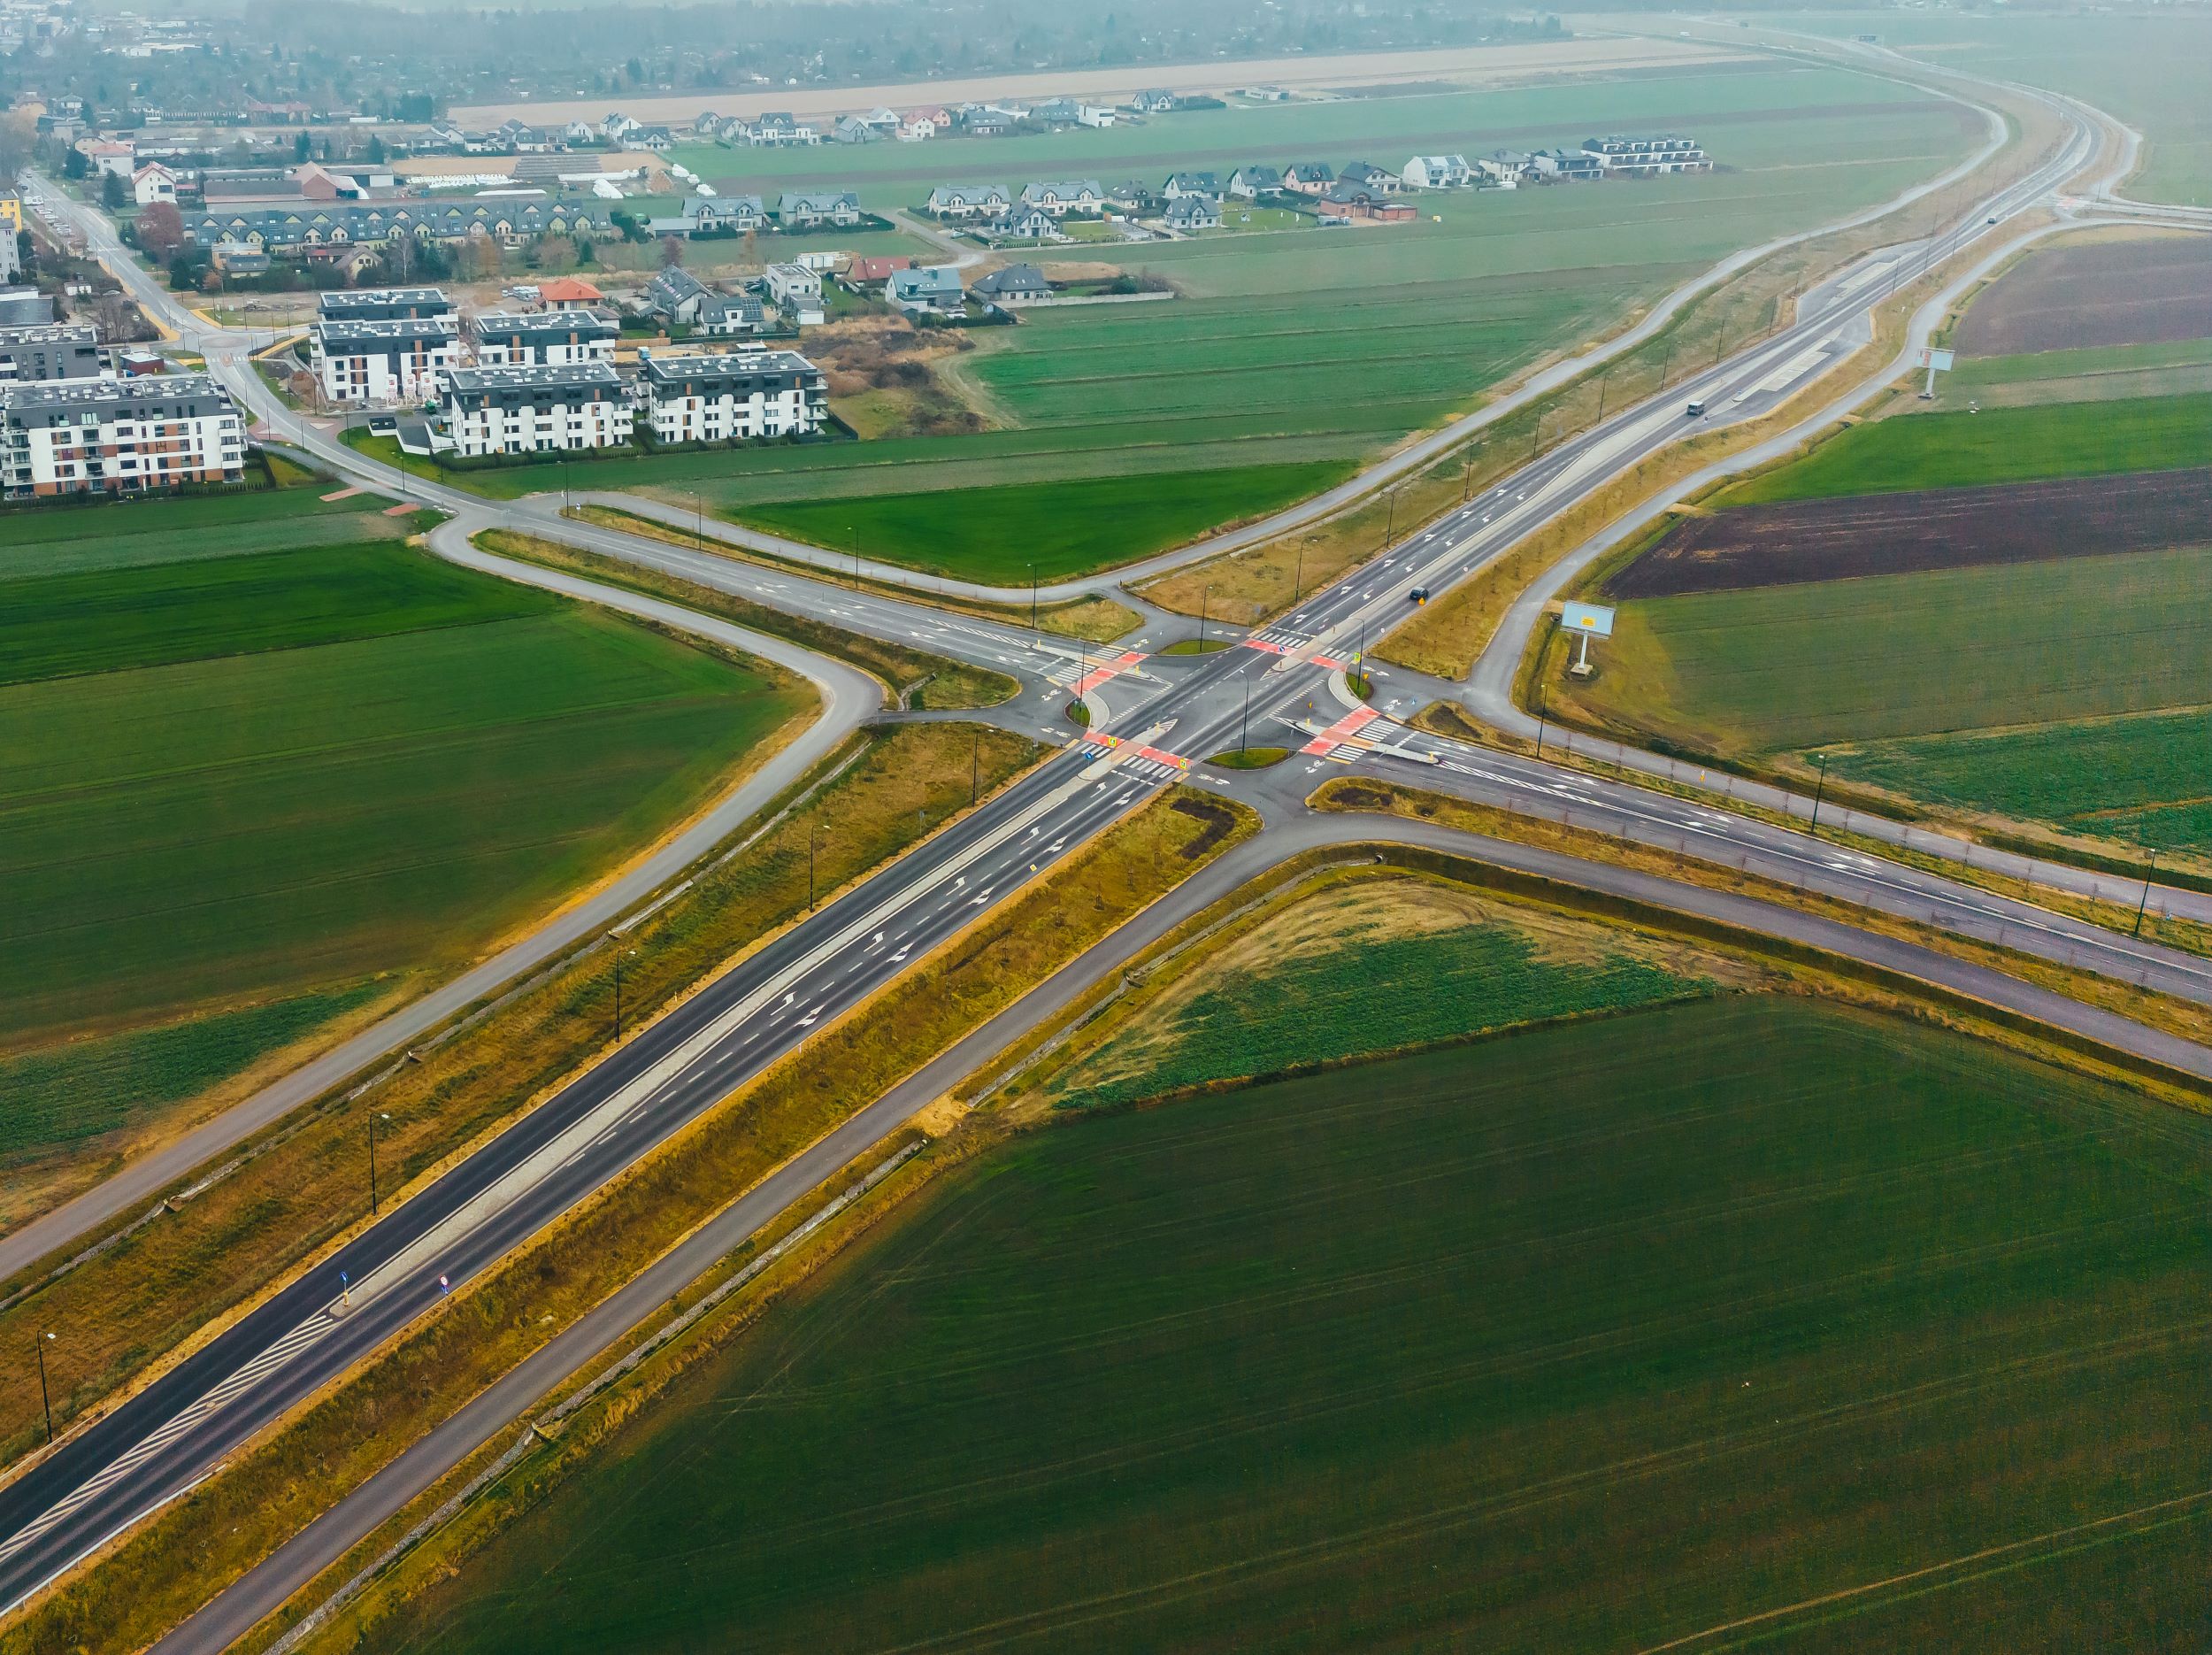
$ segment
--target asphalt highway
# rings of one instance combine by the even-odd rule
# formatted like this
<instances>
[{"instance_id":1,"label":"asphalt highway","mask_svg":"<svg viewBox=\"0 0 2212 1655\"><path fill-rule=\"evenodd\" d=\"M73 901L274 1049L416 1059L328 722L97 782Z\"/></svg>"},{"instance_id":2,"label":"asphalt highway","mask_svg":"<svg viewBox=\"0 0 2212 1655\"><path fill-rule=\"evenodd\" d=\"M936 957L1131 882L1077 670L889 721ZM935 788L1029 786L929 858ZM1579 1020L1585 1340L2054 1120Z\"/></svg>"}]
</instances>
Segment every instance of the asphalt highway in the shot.
<instances>
[{"instance_id":1,"label":"asphalt highway","mask_svg":"<svg viewBox=\"0 0 2212 1655\"><path fill-rule=\"evenodd\" d=\"M628 1043L203 1348L0 1490L0 1604L17 1604L71 1563L206 1475L255 1430L330 1381L707 1109L1184 772L1138 751L1144 745L1200 760L1253 725L1337 722L1339 668L1404 609L1410 586L1443 590L1524 534L1683 432L1688 398L1747 419L1789 395L1871 304L1915 273L1907 259L1852 289L1815 297L1784 333L1569 442L1237 648L1100 685L1124 745L1079 744L789 931ZM1841 855L1804 835L1630 785L1392 730L1389 751L1345 742L1331 755L1437 785L1599 817L1715 860L1794 870L1792 882L1849 887L1849 897L1978 936L1994 924L2008 946L2208 1000L2201 971L2185 958L1997 899L1927 873ZM824 617L866 631L911 624L910 641L995 666L1036 661L1037 643L1013 628L982 623L610 533L603 543L623 556L729 580L791 581L792 590L763 600L825 604ZM2095 140L2085 121L2066 156L1965 217L1924 250L1939 259L1982 233L1985 218L2021 212L2078 168ZM1269 790L1315 775L1303 759L1241 785L1280 822L1289 808ZM477 522L493 509L477 498L425 486L406 490ZM234 349L209 352L250 404L266 400ZM2171 1038L2112 1019L2129 1050L2163 1051ZM342 450L331 463L383 489L390 479ZM1056 677L1036 697L1064 697L1071 674L1061 645ZM562 538L595 543L579 526L563 523Z\"/></svg>"}]
</instances>

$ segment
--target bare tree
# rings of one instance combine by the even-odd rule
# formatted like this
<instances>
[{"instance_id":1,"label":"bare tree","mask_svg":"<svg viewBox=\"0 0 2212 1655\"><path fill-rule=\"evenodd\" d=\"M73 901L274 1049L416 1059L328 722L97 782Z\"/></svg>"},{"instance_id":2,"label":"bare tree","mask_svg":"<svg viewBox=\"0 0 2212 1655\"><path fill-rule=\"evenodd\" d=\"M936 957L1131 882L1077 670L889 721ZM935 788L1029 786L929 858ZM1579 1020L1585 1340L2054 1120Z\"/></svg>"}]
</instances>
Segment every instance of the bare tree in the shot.
<instances>
[{"instance_id":1,"label":"bare tree","mask_svg":"<svg viewBox=\"0 0 2212 1655\"><path fill-rule=\"evenodd\" d=\"M672 234L663 237L659 250L661 267L665 268L677 267L682 266L685 249L680 239Z\"/></svg>"},{"instance_id":2,"label":"bare tree","mask_svg":"<svg viewBox=\"0 0 2212 1655\"><path fill-rule=\"evenodd\" d=\"M135 234L140 245L148 254L157 260L165 260L181 246L185 238L185 229L180 212L173 204L158 202L149 205L139 213L135 224Z\"/></svg>"}]
</instances>

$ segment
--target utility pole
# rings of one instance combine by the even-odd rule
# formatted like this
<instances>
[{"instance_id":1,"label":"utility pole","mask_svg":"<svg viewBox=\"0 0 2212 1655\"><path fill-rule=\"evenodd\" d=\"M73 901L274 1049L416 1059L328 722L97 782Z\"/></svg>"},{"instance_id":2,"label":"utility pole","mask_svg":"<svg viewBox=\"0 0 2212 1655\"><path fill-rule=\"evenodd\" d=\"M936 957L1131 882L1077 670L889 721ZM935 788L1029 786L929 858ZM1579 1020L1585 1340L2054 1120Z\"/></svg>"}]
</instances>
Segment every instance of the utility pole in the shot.
<instances>
[{"instance_id":1,"label":"utility pole","mask_svg":"<svg viewBox=\"0 0 2212 1655\"><path fill-rule=\"evenodd\" d=\"M1205 650L1206 628L1210 591L1210 582L1202 589L1202 605L1198 642L1198 653L1202 655Z\"/></svg>"},{"instance_id":2,"label":"utility pole","mask_svg":"<svg viewBox=\"0 0 2212 1655\"><path fill-rule=\"evenodd\" d=\"M1394 513L1396 496L1396 489L1392 489L1388 495L1388 508L1384 550L1388 550L1394 536Z\"/></svg>"},{"instance_id":3,"label":"utility pole","mask_svg":"<svg viewBox=\"0 0 2212 1655\"><path fill-rule=\"evenodd\" d=\"M1305 541L1302 535L1297 550L1294 584L1294 595L1292 602L1294 607L1297 604L1302 596L1302 561Z\"/></svg>"},{"instance_id":4,"label":"utility pole","mask_svg":"<svg viewBox=\"0 0 2212 1655\"><path fill-rule=\"evenodd\" d=\"M1594 424L1601 423L1603 420L1608 389L1609 385L1609 371L1601 375L1599 404Z\"/></svg>"},{"instance_id":5,"label":"utility pole","mask_svg":"<svg viewBox=\"0 0 2212 1655\"><path fill-rule=\"evenodd\" d=\"M1541 759L1546 731L1548 707L1545 687L1540 676L1537 689L1539 705L1539 731L1536 748L1536 758Z\"/></svg>"},{"instance_id":6,"label":"utility pole","mask_svg":"<svg viewBox=\"0 0 2212 1655\"><path fill-rule=\"evenodd\" d=\"M622 966L625 957L635 957L636 949L623 950L619 947L618 939L618 949L614 960L614 1040L617 1044L621 1043L623 1028L622 1007Z\"/></svg>"},{"instance_id":7,"label":"utility pole","mask_svg":"<svg viewBox=\"0 0 2212 1655\"><path fill-rule=\"evenodd\" d=\"M54 1340L56 1336L53 1333L42 1330L34 1343L37 1357L47 1442L50 1445L54 1439L50 1393L43 1352L44 1343Z\"/></svg>"},{"instance_id":8,"label":"utility pole","mask_svg":"<svg viewBox=\"0 0 2212 1655\"><path fill-rule=\"evenodd\" d=\"M1658 389L1663 392L1666 387L1675 341L1671 331L1668 336L1666 349L1663 356L1663 364L1658 383Z\"/></svg>"},{"instance_id":9,"label":"utility pole","mask_svg":"<svg viewBox=\"0 0 2212 1655\"><path fill-rule=\"evenodd\" d=\"M369 1122L369 1163L373 1218L378 1214L380 1208L376 1153L377 1125L380 1121L389 1124L389 1113L377 1112L371 1115Z\"/></svg>"},{"instance_id":10,"label":"utility pole","mask_svg":"<svg viewBox=\"0 0 2212 1655\"><path fill-rule=\"evenodd\" d=\"M1038 609L1037 583L1034 570L1034 565L1032 563L1027 566L1032 589L1032 614L1033 643L1038 631Z\"/></svg>"},{"instance_id":11,"label":"utility pole","mask_svg":"<svg viewBox=\"0 0 2212 1655\"><path fill-rule=\"evenodd\" d=\"M808 912L814 912L816 898L816 856L818 834L818 822L810 821L808 877Z\"/></svg>"},{"instance_id":12,"label":"utility pole","mask_svg":"<svg viewBox=\"0 0 2212 1655\"><path fill-rule=\"evenodd\" d=\"M2155 866L2156 850L2153 847L2149 852L2149 859L2131 935L2139 937Z\"/></svg>"},{"instance_id":13,"label":"utility pole","mask_svg":"<svg viewBox=\"0 0 2212 1655\"><path fill-rule=\"evenodd\" d=\"M1809 832L1816 835L1819 809L1824 792L1825 772L1827 760L1824 753L1816 754L1820 771L1819 781L1816 790Z\"/></svg>"},{"instance_id":14,"label":"utility pole","mask_svg":"<svg viewBox=\"0 0 2212 1655\"><path fill-rule=\"evenodd\" d=\"M972 736L972 768L971 808L977 804L979 794L979 729Z\"/></svg>"},{"instance_id":15,"label":"utility pole","mask_svg":"<svg viewBox=\"0 0 2212 1655\"><path fill-rule=\"evenodd\" d=\"M1463 473L1463 505L1471 498L1471 474L1472 455L1471 450L1465 458Z\"/></svg>"},{"instance_id":16,"label":"utility pole","mask_svg":"<svg viewBox=\"0 0 2212 1655\"><path fill-rule=\"evenodd\" d=\"M856 529L849 525L849 535L850 538L853 560L853 586L856 591L860 584L860 561Z\"/></svg>"},{"instance_id":17,"label":"utility pole","mask_svg":"<svg viewBox=\"0 0 2212 1655\"><path fill-rule=\"evenodd\" d=\"M1248 667L1243 674L1244 680L1243 710L1240 722L1240 754L1246 751L1248 740L1248 724L1251 678Z\"/></svg>"}]
</instances>

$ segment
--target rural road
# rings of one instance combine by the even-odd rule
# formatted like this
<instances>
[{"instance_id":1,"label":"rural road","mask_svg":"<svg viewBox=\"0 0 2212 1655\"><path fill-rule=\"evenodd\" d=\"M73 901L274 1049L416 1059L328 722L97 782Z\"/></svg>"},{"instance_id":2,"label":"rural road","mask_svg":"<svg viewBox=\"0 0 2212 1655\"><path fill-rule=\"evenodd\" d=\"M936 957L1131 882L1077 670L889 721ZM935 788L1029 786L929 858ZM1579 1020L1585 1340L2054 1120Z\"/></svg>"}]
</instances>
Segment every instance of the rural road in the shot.
<instances>
[{"instance_id":1,"label":"rural road","mask_svg":"<svg viewBox=\"0 0 2212 1655\"><path fill-rule=\"evenodd\" d=\"M441 1303L441 1277L462 1287L762 1068L861 1003L915 960L1183 773L1131 744L1087 743L1058 757L784 935L656 1023L193 1355L0 1489L0 1602L17 1603L86 1551L204 1475L262 1427ZM1521 534L1592 492L1678 428L1680 400L1701 395L1748 416L1787 395L1830 350L1815 319L1575 439L1239 646L1133 682L1145 700L1125 708L1117 686L1114 727L1189 760L1230 744L1246 713L1264 725L1325 706L1344 655L1402 612L1409 584L1443 589L1482 564L1494 535ZM1540 812L1609 812L1640 833L1675 831L1716 861L1787 861L1810 888L1927 907L1930 921L1972 936L1994 922L2011 947L2131 981L2151 979L2212 1003L2201 961L2027 907L1904 866L1847 857L1804 835L1624 783L1393 730L1390 752L1320 739L1324 755L1428 785L1509 791ZM2052 996L2037 1014L2071 1028L2090 1019L2118 1049L2204 1074L2206 1054L2154 1031ZM1302 761L1223 784L1271 810L1270 833L1223 863L1292 851L1301 820L1314 820L1272 792L1309 772ZM1979 235L1984 216L2024 212L2077 169L2054 162L1936 238L1938 255ZM347 453L331 462L350 478L466 513L498 509L390 473ZM1906 947L1845 926L1780 911L1806 939L1884 953ZM251 406L266 402L231 341L201 329L201 338ZM1974 990L2004 1005L2040 992L1994 971ZM1634 875L1560 858L1559 872L1601 890ZM1968 966L1897 953L1919 974L1955 987ZM1744 901L1655 881L1675 905ZM849 624L868 630L901 605L862 610L854 594ZM624 556L678 550L611 535ZM1484 844L1486 857L1542 858L1526 846ZM1360 820L1357 836L1399 833L1398 824ZM352 1305L339 1310L341 1269L356 1286ZM1872 282L1850 297L1861 310L1883 290ZM551 1383L557 1360L532 1371Z\"/></svg>"}]
</instances>

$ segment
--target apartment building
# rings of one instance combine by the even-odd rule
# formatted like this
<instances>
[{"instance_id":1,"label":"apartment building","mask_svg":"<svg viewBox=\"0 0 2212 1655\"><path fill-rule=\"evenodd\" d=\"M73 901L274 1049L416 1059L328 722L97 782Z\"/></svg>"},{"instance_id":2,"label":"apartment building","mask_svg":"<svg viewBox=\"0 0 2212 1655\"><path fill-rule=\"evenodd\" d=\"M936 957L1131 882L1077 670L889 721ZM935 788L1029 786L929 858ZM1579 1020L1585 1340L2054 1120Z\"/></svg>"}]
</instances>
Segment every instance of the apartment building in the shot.
<instances>
[{"instance_id":1,"label":"apartment building","mask_svg":"<svg viewBox=\"0 0 2212 1655\"><path fill-rule=\"evenodd\" d=\"M236 482L243 476L245 427L228 395L211 375L191 373L111 380L76 378L0 386L0 489L11 499L71 494L138 494L192 483Z\"/></svg>"},{"instance_id":2,"label":"apartment building","mask_svg":"<svg viewBox=\"0 0 2212 1655\"><path fill-rule=\"evenodd\" d=\"M416 319L319 321L311 327L311 367L323 397L334 403L386 404L427 399L440 393L440 374L459 364L458 325L448 315Z\"/></svg>"},{"instance_id":3,"label":"apartment building","mask_svg":"<svg viewBox=\"0 0 2212 1655\"><path fill-rule=\"evenodd\" d=\"M103 370L96 328L87 324L44 324L0 327L0 381L23 382L96 378Z\"/></svg>"},{"instance_id":4,"label":"apartment building","mask_svg":"<svg viewBox=\"0 0 2212 1655\"><path fill-rule=\"evenodd\" d=\"M1709 170L1712 164L1703 149L1690 138L1673 135L1632 137L1617 135L1586 140L1583 147L1585 154L1594 157L1608 176L1649 176Z\"/></svg>"},{"instance_id":5,"label":"apartment building","mask_svg":"<svg viewBox=\"0 0 2212 1655\"><path fill-rule=\"evenodd\" d=\"M564 366L612 362L620 327L612 316L586 308L534 312L483 312L471 319L469 328L478 366Z\"/></svg>"},{"instance_id":6,"label":"apartment building","mask_svg":"<svg viewBox=\"0 0 2212 1655\"><path fill-rule=\"evenodd\" d=\"M441 289L430 286L323 291L319 299L319 319L325 321L379 321L428 319L452 316L455 305Z\"/></svg>"},{"instance_id":7,"label":"apartment building","mask_svg":"<svg viewBox=\"0 0 2212 1655\"><path fill-rule=\"evenodd\" d=\"M827 412L826 378L817 366L795 351L777 350L711 355L648 355L644 353L634 391L656 442L668 444L809 435L820 431Z\"/></svg>"},{"instance_id":8,"label":"apartment building","mask_svg":"<svg viewBox=\"0 0 2212 1655\"><path fill-rule=\"evenodd\" d=\"M623 446L632 441L634 412L628 393L613 368L603 361L566 364L449 368L443 376L442 420L458 457L480 457Z\"/></svg>"}]
</instances>

